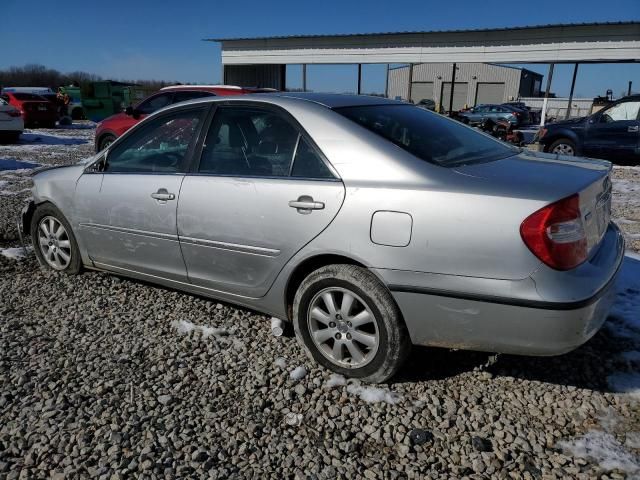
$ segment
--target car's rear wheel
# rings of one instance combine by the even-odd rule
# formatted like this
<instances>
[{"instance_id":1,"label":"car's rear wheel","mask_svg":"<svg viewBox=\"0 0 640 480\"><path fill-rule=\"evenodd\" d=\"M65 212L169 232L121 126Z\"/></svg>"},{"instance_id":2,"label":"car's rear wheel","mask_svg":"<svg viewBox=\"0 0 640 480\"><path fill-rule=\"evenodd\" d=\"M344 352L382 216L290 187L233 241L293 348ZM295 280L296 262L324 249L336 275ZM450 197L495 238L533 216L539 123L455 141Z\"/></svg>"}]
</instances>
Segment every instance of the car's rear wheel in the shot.
<instances>
[{"instance_id":1,"label":"car's rear wheel","mask_svg":"<svg viewBox=\"0 0 640 480\"><path fill-rule=\"evenodd\" d=\"M294 299L293 316L296 335L310 357L323 366L340 374L374 383L384 382L393 376L402 365L411 347L408 333L400 312L390 293L372 273L364 268L352 265L329 265L312 272L300 285Z\"/></svg>"},{"instance_id":2,"label":"car's rear wheel","mask_svg":"<svg viewBox=\"0 0 640 480\"><path fill-rule=\"evenodd\" d=\"M36 255L40 264L51 269L71 274L79 273L82 265L78 246L70 225L59 210L51 204L43 204L37 208L33 215L30 228L30 232Z\"/></svg>"},{"instance_id":3,"label":"car's rear wheel","mask_svg":"<svg viewBox=\"0 0 640 480\"><path fill-rule=\"evenodd\" d=\"M572 156L576 156L576 147L574 142L566 138L562 138L557 140L551 144L549 148L549 152L562 155Z\"/></svg>"},{"instance_id":4,"label":"car's rear wheel","mask_svg":"<svg viewBox=\"0 0 640 480\"><path fill-rule=\"evenodd\" d=\"M108 134L102 137L99 144L99 151L102 151L111 145L116 139L117 138L113 135Z\"/></svg>"}]
</instances>

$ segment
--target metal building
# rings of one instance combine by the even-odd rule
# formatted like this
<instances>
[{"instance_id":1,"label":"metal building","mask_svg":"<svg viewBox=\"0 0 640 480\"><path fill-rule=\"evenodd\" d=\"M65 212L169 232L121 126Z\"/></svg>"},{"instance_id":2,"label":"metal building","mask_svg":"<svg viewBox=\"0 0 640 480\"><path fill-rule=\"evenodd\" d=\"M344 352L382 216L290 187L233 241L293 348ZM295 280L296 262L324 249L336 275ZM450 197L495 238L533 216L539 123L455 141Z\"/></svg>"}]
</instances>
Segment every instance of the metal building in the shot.
<instances>
[{"instance_id":1,"label":"metal building","mask_svg":"<svg viewBox=\"0 0 640 480\"><path fill-rule=\"evenodd\" d=\"M523 68L480 63L463 63L456 65L455 85L453 91L453 109L458 110L466 106L489 103L501 103L524 97L538 97L540 93L543 75ZM388 74L388 98L410 100L416 103L423 99L429 99L447 108L451 99L452 63L429 63L391 68ZM409 85L408 77L412 69L412 80Z\"/></svg>"},{"instance_id":2,"label":"metal building","mask_svg":"<svg viewBox=\"0 0 640 480\"><path fill-rule=\"evenodd\" d=\"M362 64L422 64L445 63L460 65L466 63L500 64L541 63L549 64L541 118L543 123L555 64L568 63L575 65L568 104L571 104L579 63L640 62L640 22L636 20L620 22L538 25L517 27L462 30L325 35L280 36L251 38L211 38L207 40L221 43L224 82L286 89L283 71L286 65L301 64L303 69L303 90L306 90L306 64L358 64L357 93L362 91ZM484 90L491 90L491 86L481 86L481 95L485 95Z\"/></svg>"}]
</instances>

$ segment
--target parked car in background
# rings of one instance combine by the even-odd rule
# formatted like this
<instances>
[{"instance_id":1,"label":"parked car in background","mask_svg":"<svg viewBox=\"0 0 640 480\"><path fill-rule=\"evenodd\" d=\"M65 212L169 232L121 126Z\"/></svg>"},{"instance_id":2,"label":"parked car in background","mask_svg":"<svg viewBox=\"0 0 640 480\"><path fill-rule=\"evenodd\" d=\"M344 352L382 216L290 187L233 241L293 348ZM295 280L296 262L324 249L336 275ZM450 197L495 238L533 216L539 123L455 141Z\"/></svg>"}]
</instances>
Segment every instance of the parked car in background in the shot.
<instances>
[{"instance_id":1,"label":"parked car in background","mask_svg":"<svg viewBox=\"0 0 640 480\"><path fill-rule=\"evenodd\" d=\"M0 97L0 142L17 142L24 129L24 123L20 111L15 107L11 105L4 99Z\"/></svg>"},{"instance_id":2,"label":"parked car in background","mask_svg":"<svg viewBox=\"0 0 640 480\"><path fill-rule=\"evenodd\" d=\"M569 156L579 155L609 160L615 163L630 165L640 165L640 95L631 95L623 98L589 116L561 121L545 125L538 133L536 140L543 146L544 151Z\"/></svg>"},{"instance_id":3,"label":"parked car in background","mask_svg":"<svg viewBox=\"0 0 640 480\"><path fill-rule=\"evenodd\" d=\"M601 327L615 298L614 281L624 255L624 239L610 219L611 163L597 160L569 159L518 149L445 117L407 103L377 97L289 93L226 98L213 97L170 106L151 115L114 142L111 147L80 164L41 171L33 176L33 198L23 213L22 228L30 232L37 258L43 266L60 272L78 273L83 267L107 271L253 308L293 323L297 337L311 358L335 372L373 382L385 382L399 369L413 344L534 355L554 355L570 351L588 340Z\"/></svg>"},{"instance_id":4,"label":"parked car in background","mask_svg":"<svg viewBox=\"0 0 640 480\"><path fill-rule=\"evenodd\" d=\"M125 111L107 118L97 124L95 139L95 152L103 150L130 128L150 114L166 106L184 101L211 96L221 96L238 95L274 91L270 89L247 88L225 85L177 85L163 88L158 92L148 97L135 106L127 107Z\"/></svg>"},{"instance_id":5,"label":"parked car in background","mask_svg":"<svg viewBox=\"0 0 640 480\"><path fill-rule=\"evenodd\" d=\"M0 97L15 107L20 111L25 127L36 127L55 128L57 117L57 110L55 105L43 97L35 94L22 92L8 92L3 89L3 93Z\"/></svg>"},{"instance_id":6,"label":"parked car in background","mask_svg":"<svg viewBox=\"0 0 640 480\"><path fill-rule=\"evenodd\" d=\"M514 107L524 111L527 111L529 115L529 123L538 124L540 120L541 112L540 108L535 110L528 106L523 102L513 101L515 102L506 102L501 105L509 107Z\"/></svg>"},{"instance_id":7,"label":"parked car in background","mask_svg":"<svg viewBox=\"0 0 640 480\"><path fill-rule=\"evenodd\" d=\"M424 108L428 110L435 111L436 107L436 104L434 100L430 99L421 99L416 105L419 107Z\"/></svg>"},{"instance_id":8,"label":"parked car in background","mask_svg":"<svg viewBox=\"0 0 640 480\"><path fill-rule=\"evenodd\" d=\"M461 121L470 125L480 125L487 120L491 120L495 123L499 120L505 120L515 126L520 126L529 123L529 114L527 110L522 110L518 108L511 106L488 104L483 104L461 111L457 114L457 118Z\"/></svg>"}]
</instances>

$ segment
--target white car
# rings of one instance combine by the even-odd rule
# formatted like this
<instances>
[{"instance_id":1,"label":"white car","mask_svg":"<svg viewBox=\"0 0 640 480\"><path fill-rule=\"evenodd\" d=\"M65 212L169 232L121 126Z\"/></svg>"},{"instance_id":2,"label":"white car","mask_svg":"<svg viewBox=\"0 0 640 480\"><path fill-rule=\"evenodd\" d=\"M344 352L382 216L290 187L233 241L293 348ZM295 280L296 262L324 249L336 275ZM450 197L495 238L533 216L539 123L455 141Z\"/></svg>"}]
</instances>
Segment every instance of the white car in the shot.
<instances>
[{"instance_id":1,"label":"white car","mask_svg":"<svg viewBox=\"0 0 640 480\"><path fill-rule=\"evenodd\" d=\"M0 97L0 142L5 141L17 142L24 129L24 123L20 111Z\"/></svg>"}]
</instances>

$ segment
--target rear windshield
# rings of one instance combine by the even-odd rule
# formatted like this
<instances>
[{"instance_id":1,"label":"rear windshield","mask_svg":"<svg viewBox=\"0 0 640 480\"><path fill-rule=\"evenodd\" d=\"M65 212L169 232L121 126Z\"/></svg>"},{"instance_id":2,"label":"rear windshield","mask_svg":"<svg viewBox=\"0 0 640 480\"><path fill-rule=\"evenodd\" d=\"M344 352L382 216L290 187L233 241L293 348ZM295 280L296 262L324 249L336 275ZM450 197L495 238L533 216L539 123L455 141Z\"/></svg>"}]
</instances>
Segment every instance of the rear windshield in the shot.
<instances>
[{"instance_id":1,"label":"rear windshield","mask_svg":"<svg viewBox=\"0 0 640 480\"><path fill-rule=\"evenodd\" d=\"M507 145L489 136L435 113L410 105L378 105L335 108L335 111L368 129L421 159L442 166L451 166L483 162L505 158L519 153L519 149Z\"/></svg>"},{"instance_id":2,"label":"rear windshield","mask_svg":"<svg viewBox=\"0 0 640 480\"><path fill-rule=\"evenodd\" d=\"M13 95L17 100L24 101L47 101L44 97L37 95L29 93L13 93Z\"/></svg>"}]
</instances>

